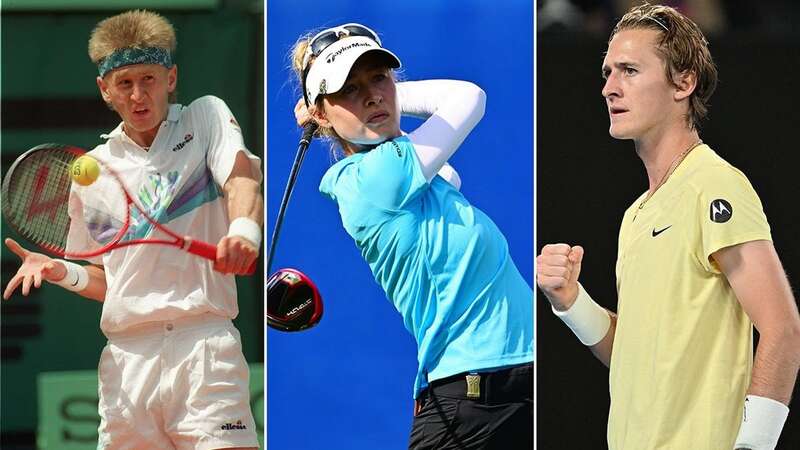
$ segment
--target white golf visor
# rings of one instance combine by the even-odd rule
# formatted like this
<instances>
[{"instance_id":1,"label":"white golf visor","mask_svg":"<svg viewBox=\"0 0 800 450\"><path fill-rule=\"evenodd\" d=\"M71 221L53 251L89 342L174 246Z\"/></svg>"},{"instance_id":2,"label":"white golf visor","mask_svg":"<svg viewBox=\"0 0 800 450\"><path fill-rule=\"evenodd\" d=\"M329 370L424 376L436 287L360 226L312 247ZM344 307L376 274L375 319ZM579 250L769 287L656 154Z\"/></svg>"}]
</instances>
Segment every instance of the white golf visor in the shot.
<instances>
[{"instance_id":1,"label":"white golf visor","mask_svg":"<svg viewBox=\"0 0 800 450\"><path fill-rule=\"evenodd\" d=\"M306 97L309 105L314 104L317 100L319 95L331 94L339 91L343 86L354 64L360 57L369 52L379 52L385 54L390 68L394 69L402 66L398 57L388 50L381 47L379 43L369 37L359 36L349 36L336 41L323 50L311 65L305 80Z\"/></svg>"}]
</instances>

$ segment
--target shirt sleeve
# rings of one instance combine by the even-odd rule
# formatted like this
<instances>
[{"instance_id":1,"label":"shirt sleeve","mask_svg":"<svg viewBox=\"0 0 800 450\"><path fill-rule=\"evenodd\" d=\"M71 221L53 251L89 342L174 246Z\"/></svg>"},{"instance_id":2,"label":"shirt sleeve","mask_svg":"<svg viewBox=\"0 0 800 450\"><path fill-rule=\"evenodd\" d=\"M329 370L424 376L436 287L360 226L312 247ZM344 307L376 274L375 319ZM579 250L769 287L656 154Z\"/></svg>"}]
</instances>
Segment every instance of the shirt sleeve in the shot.
<instances>
[{"instance_id":1,"label":"shirt sleeve","mask_svg":"<svg viewBox=\"0 0 800 450\"><path fill-rule=\"evenodd\" d=\"M354 185L358 195L373 204L385 209L396 210L403 209L428 187L428 182L423 174L413 145L407 137L403 136L386 142L367 153L356 165Z\"/></svg>"},{"instance_id":2,"label":"shirt sleeve","mask_svg":"<svg viewBox=\"0 0 800 450\"><path fill-rule=\"evenodd\" d=\"M70 218L70 222L65 247L67 253L85 253L100 249L102 246L92 235L90 231L86 213L83 202L80 195L72 188L68 202L68 213ZM109 239L114 236L119 228L114 229L109 220L93 222L95 233L100 235L99 238L102 239L102 233L109 235ZM68 256L64 259L78 259L87 261L93 264L103 264L102 254L97 256L81 258L72 258Z\"/></svg>"},{"instance_id":3,"label":"shirt sleeve","mask_svg":"<svg viewBox=\"0 0 800 450\"><path fill-rule=\"evenodd\" d=\"M720 249L755 240L771 240L770 228L759 197L746 177L740 171L730 166L716 165L702 170L695 179L699 180L698 191L698 205L696 211L700 225L700 253L697 257L709 272L720 273L719 266L711 259L711 255Z\"/></svg>"},{"instance_id":4,"label":"shirt sleeve","mask_svg":"<svg viewBox=\"0 0 800 450\"><path fill-rule=\"evenodd\" d=\"M215 96L205 96L195 101L201 109L208 136L208 149L206 157L208 166L216 183L221 187L225 184L231 172L238 152L244 152L252 164L254 171L257 175L257 181L261 183L262 177L260 166L260 159L254 155L245 147L241 128L225 102Z\"/></svg>"},{"instance_id":5,"label":"shirt sleeve","mask_svg":"<svg viewBox=\"0 0 800 450\"><path fill-rule=\"evenodd\" d=\"M458 148L481 119L485 111L486 95L482 89L473 83L454 80L424 80L423 81L397 83L398 98L403 114L427 119L422 125L408 135L415 148L422 172L428 181L432 180Z\"/></svg>"}]
</instances>

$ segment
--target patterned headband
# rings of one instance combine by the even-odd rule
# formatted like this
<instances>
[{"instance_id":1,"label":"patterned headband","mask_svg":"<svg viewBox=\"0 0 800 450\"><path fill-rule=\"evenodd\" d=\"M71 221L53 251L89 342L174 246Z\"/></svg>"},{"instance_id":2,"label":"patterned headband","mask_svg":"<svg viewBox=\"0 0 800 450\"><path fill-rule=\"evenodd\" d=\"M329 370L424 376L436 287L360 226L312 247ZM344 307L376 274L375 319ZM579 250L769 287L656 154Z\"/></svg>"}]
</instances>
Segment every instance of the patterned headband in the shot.
<instances>
[{"instance_id":1,"label":"patterned headband","mask_svg":"<svg viewBox=\"0 0 800 450\"><path fill-rule=\"evenodd\" d=\"M109 72L120 67L137 64L156 64L161 65L169 69L174 65L169 51L165 49L156 47L148 47L146 48L128 48L118 49L110 55L99 62L98 67L100 77L104 77Z\"/></svg>"}]
</instances>

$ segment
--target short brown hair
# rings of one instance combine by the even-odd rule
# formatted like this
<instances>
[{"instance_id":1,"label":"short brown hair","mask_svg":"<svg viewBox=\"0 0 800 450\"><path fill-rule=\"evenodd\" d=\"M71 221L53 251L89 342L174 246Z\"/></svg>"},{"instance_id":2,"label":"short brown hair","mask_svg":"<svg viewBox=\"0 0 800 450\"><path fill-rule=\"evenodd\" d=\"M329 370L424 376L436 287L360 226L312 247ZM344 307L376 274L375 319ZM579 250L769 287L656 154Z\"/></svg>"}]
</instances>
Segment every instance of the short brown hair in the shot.
<instances>
[{"instance_id":1,"label":"short brown hair","mask_svg":"<svg viewBox=\"0 0 800 450\"><path fill-rule=\"evenodd\" d=\"M674 75L684 73L693 73L696 77L696 86L690 98L687 122L692 129L699 128L700 121L708 115L708 103L717 85L718 73L708 47L708 42L699 27L691 20L672 7L645 3L632 9L621 18L614 28L609 38L609 43L618 32L630 29L652 29L660 33L656 51L664 60L667 79L674 84Z\"/></svg>"}]
</instances>

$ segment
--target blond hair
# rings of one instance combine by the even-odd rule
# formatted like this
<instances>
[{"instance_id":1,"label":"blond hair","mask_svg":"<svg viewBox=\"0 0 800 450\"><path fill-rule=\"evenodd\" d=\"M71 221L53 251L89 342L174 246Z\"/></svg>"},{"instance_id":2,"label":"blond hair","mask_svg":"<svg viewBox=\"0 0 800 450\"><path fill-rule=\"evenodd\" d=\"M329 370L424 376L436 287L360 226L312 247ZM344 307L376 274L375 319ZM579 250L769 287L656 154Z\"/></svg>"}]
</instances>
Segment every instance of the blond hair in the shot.
<instances>
[{"instance_id":1,"label":"blond hair","mask_svg":"<svg viewBox=\"0 0 800 450\"><path fill-rule=\"evenodd\" d=\"M309 32L298 39L294 45L290 53L291 64L301 90L305 90L303 81L316 57L312 56L304 67L303 64L306 52L310 44L311 38L317 33ZM338 159L339 154L338 149L344 156L348 156L356 152L351 144L337 134L333 127L328 128L320 127L317 132L317 135L329 141L333 158ZM314 105L308 105L309 113L315 108L320 110L324 110L324 96L319 94ZM306 93L302 92L303 98L307 100Z\"/></svg>"},{"instance_id":2,"label":"blond hair","mask_svg":"<svg viewBox=\"0 0 800 450\"><path fill-rule=\"evenodd\" d=\"M97 64L117 50L125 48L144 48L153 47L165 49L173 54L177 46L174 28L164 17L156 13L144 10L134 10L107 18L98 23L92 32L88 45L89 56L93 63Z\"/></svg>"},{"instance_id":3,"label":"blond hair","mask_svg":"<svg viewBox=\"0 0 800 450\"><path fill-rule=\"evenodd\" d=\"M645 3L632 9L622 17L613 30L609 38L609 44L617 33L630 29L650 29L661 33L655 49L664 62L667 80L674 85L676 74L691 73L696 76L696 86L690 97L687 124L693 129L699 128L700 121L708 115L708 101L715 90L718 78L718 73L708 47L708 42L699 27L691 20L673 8L666 6Z\"/></svg>"}]
</instances>

